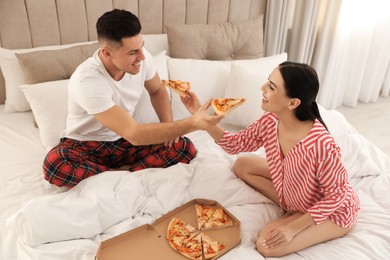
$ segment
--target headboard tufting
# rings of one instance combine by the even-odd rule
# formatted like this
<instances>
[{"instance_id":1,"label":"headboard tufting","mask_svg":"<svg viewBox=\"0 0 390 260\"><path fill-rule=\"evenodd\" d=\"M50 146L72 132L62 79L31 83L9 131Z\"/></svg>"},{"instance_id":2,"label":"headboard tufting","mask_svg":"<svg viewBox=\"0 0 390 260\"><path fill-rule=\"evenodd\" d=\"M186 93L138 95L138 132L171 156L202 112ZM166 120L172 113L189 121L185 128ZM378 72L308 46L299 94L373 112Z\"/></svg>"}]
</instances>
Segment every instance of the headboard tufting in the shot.
<instances>
[{"instance_id":1,"label":"headboard tufting","mask_svg":"<svg viewBox=\"0 0 390 260\"><path fill-rule=\"evenodd\" d=\"M164 24L204 24L231 21L246 20L265 13L266 5L266 0L0 0L0 47L11 49L29 48L33 47L64 44L87 41L96 40L95 23L99 16L106 11L115 8L130 10L138 16L142 23L144 34L159 34L164 32Z\"/></svg>"},{"instance_id":2,"label":"headboard tufting","mask_svg":"<svg viewBox=\"0 0 390 260\"><path fill-rule=\"evenodd\" d=\"M58 45L80 42L93 41L97 39L95 27L97 19L105 12L114 8L130 10L140 18L143 27L142 34L158 34L165 33L165 25L178 24L212 24L216 23L246 20L265 14L267 0L0 0L0 47L8 49L26 49L43 46ZM4 79L0 70L0 104L4 103L5 98Z\"/></svg>"}]
</instances>

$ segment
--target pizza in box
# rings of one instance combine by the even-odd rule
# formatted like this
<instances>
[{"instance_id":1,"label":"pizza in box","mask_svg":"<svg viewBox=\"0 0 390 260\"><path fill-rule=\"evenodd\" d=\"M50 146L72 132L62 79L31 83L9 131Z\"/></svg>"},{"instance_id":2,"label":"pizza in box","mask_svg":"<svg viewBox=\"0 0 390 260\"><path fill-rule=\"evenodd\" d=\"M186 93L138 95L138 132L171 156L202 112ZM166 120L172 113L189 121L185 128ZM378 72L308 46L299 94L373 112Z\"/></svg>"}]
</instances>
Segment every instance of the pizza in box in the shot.
<instances>
[{"instance_id":1,"label":"pizza in box","mask_svg":"<svg viewBox=\"0 0 390 260\"><path fill-rule=\"evenodd\" d=\"M189 259L199 260L204 259L210 259L218 255L218 253L224 249L225 245L201 231L233 226L233 221L227 213L221 208L217 206L211 206L207 205L195 204L196 215L198 227L196 228L175 217L171 220L167 228L166 238L170 246L177 252Z\"/></svg>"}]
</instances>

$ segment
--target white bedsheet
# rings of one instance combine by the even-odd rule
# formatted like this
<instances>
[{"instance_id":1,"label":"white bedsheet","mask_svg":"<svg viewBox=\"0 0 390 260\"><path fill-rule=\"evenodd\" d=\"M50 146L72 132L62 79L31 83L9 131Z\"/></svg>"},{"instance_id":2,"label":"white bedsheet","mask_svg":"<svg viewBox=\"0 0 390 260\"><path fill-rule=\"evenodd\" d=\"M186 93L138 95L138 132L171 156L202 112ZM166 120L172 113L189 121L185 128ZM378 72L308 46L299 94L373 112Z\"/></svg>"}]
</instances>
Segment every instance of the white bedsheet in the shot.
<instances>
[{"instance_id":1,"label":"white bedsheet","mask_svg":"<svg viewBox=\"0 0 390 260\"><path fill-rule=\"evenodd\" d=\"M280 216L280 209L268 199L256 192L234 176L231 167L236 157L225 154L205 132L199 131L188 135L195 144L198 150L197 156L189 165L179 164L166 169L148 169L134 173L119 171L106 172L86 180L71 190L56 188L42 179L41 166L46 150L40 145L38 130L34 127L32 113L23 113L10 115L0 112L0 173L1 187L0 210L3 259L9 260L16 259L93 259L100 242L106 239L146 223L152 223L156 218L193 198L205 198L217 200L241 221L241 244L226 254L220 259L265 259L255 250L254 245L259 231L266 223ZM336 111L321 111L330 130L341 147L344 157L344 162L351 176L351 181L361 200L361 209L356 227L344 237L318 245L279 259L388 259L390 252L390 197L386 195L390 188L390 159L346 123L344 117ZM256 154L264 154L261 149Z\"/></svg>"}]
</instances>

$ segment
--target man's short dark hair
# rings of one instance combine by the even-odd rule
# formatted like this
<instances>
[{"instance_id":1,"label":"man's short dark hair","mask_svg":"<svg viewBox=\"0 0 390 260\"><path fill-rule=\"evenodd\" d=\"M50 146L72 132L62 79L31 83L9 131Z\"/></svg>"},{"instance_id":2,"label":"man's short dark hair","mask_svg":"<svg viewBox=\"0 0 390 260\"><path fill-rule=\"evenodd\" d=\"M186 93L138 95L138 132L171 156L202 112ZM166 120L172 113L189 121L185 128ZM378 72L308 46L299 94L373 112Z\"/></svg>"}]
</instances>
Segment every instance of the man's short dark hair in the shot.
<instances>
[{"instance_id":1,"label":"man's short dark hair","mask_svg":"<svg viewBox=\"0 0 390 260\"><path fill-rule=\"evenodd\" d=\"M122 38L127 37L132 37L139 34L141 31L141 25L139 20L137 16L130 12L125 10L114 9L103 14L97 21L96 26L98 38L99 41L104 40L114 41L117 42L121 42Z\"/></svg>"}]
</instances>

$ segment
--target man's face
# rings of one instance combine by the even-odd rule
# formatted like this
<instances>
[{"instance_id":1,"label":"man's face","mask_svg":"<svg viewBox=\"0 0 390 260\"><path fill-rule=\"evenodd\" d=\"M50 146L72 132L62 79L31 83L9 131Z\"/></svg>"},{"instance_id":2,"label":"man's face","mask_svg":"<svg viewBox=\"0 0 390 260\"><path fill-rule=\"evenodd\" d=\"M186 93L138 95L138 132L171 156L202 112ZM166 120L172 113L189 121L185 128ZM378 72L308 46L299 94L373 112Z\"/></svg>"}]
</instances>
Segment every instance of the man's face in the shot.
<instances>
[{"instance_id":1,"label":"man's face","mask_svg":"<svg viewBox=\"0 0 390 260\"><path fill-rule=\"evenodd\" d=\"M122 46L114 48L110 48L111 60L114 67L119 71L121 71L135 75L135 74L139 73L140 69L141 63L145 58L143 51L144 42L140 34L132 37L127 37L122 39Z\"/></svg>"}]
</instances>

